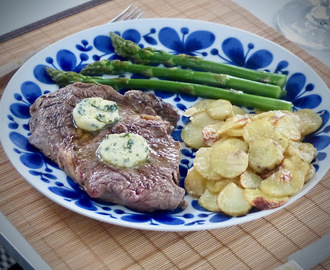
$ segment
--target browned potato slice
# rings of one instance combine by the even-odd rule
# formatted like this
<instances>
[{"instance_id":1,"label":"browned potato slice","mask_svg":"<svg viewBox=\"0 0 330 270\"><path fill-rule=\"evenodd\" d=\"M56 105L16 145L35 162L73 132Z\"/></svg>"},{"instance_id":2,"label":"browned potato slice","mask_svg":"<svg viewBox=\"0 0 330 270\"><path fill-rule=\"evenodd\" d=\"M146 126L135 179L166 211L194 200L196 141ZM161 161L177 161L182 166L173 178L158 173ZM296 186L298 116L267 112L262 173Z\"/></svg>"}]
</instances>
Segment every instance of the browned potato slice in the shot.
<instances>
[{"instance_id":1,"label":"browned potato slice","mask_svg":"<svg viewBox=\"0 0 330 270\"><path fill-rule=\"evenodd\" d=\"M217 144L213 147L211 147L210 160L211 166L215 172L219 174L225 178L233 178L238 176L246 170L248 166L248 154L237 147L225 141L225 142Z\"/></svg>"},{"instance_id":2,"label":"browned potato slice","mask_svg":"<svg viewBox=\"0 0 330 270\"><path fill-rule=\"evenodd\" d=\"M225 137L229 137L228 136L227 132L234 134L236 129L239 133L239 135L236 131L236 135L241 136L243 135L243 132L238 130L243 128L249 121L249 119L248 115L236 115L234 116L229 118L225 121L219 122L215 124L211 125L205 126L202 132L204 136L204 142L209 146L221 138Z\"/></svg>"},{"instance_id":3,"label":"browned potato slice","mask_svg":"<svg viewBox=\"0 0 330 270\"><path fill-rule=\"evenodd\" d=\"M240 176L239 180L239 184L242 188L247 189L252 189L257 188L259 187L262 180L262 178L254 172L248 169L243 173Z\"/></svg>"},{"instance_id":4,"label":"browned potato slice","mask_svg":"<svg viewBox=\"0 0 330 270\"><path fill-rule=\"evenodd\" d=\"M234 182L236 185L239 182L237 178L230 179L224 178L224 179L217 181L213 181L207 180L206 183L206 189L213 193L218 193L228 184L232 182Z\"/></svg>"},{"instance_id":5,"label":"browned potato slice","mask_svg":"<svg viewBox=\"0 0 330 270\"><path fill-rule=\"evenodd\" d=\"M303 137L317 130L322 124L322 119L319 114L310 109L304 109L296 111L293 113L299 117L301 121L300 130L301 134Z\"/></svg>"},{"instance_id":6,"label":"browned potato slice","mask_svg":"<svg viewBox=\"0 0 330 270\"><path fill-rule=\"evenodd\" d=\"M203 147L205 148L201 148L196 152L194 164L195 169L205 178L209 180L213 180L218 181L216 180L222 179L221 175L215 172L211 166L210 157L210 152L211 152L210 148Z\"/></svg>"},{"instance_id":7,"label":"browned potato slice","mask_svg":"<svg viewBox=\"0 0 330 270\"><path fill-rule=\"evenodd\" d=\"M191 117L191 122L186 125L183 130L181 134L181 136L186 145L196 149L198 149L206 145L204 142L204 136L202 132L202 131L205 126L212 125L218 123L219 123L219 121L212 118L205 112L200 112Z\"/></svg>"},{"instance_id":8,"label":"browned potato slice","mask_svg":"<svg viewBox=\"0 0 330 270\"><path fill-rule=\"evenodd\" d=\"M244 192L245 197L249 203L259 209L264 210L277 208L287 203L289 199L289 197L288 196L280 197L276 197L268 195L264 193L259 189L245 189Z\"/></svg>"},{"instance_id":9,"label":"browned potato slice","mask_svg":"<svg viewBox=\"0 0 330 270\"><path fill-rule=\"evenodd\" d=\"M249 158L249 166L254 170L259 173L265 172L273 169L282 162L283 158L284 158L282 148L275 142L271 139L264 138L260 138L260 139L249 142L249 152L248 150Z\"/></svg>"},{"instance_id":10,"label":"browned potato slice","mask_svg":"<svg viewBox=\"0 0 330 270\"><path fill-rule=\"evenodd\" d=\"M205 191L199 199L198 201L201 206L210 211L215 212L219 212L220 210L217 204L217 194L213 193L206 189Z\"/></svg>"},{"instance_id":11,"label":"browned potato slice","mask_svg":"<svg viewBox=\"0 0 330 270\"><path fill-rule=\"evenodd\" d=\"M269 177L261 182L260 187L259 187L261 191L271 196L280 197L293 195L299 192L302 188L309 170L309 164L298 158L294 156L292 157L284 159L280 169Z\"/></svg>"},{"instance_id":12,"label":"browned potato slice","mask_svg":"<svg viewBox=\"0 0 330 270\"><path fill-rule=\"evenodd\" d=\"M203 128L202 132L204 137L204 141L206 145L210 146L221 138L226 137L228 137L226 132L236 129L240 129L241 128L249 121L248 116L236 115L238 116L231 117L226 120L227 121L222 121L212 125L208 125Z\"/></svg>"},{"instance_id":13,"label":"browned potato slice","mask_svg":"<svg viewBox=\"0 0 330 270\"><path fill-rule=\"evenodd\" d=\"M185 111L183 115L187 117L193 116L194 115L200 112L201 112L205 111L209 104L213 103L216 100L210 99L204 99L199 101L190 108Z\"/></svg>"},{"instance_id":14,"label":"browned potato slice","mask_svg":"<svg viewBox=\"0 0 330 270\"><path fill-rule=\"evenodd\" d=\"M188 146L193 148L198 149L205 146L204 139L201 127L190 122L183 128L181 135L181 137L184 143Z\"/></svg>"},{"instance_id":15,"label":"browned potato slice","mask_svg":"<svg viewBox=\"0 0 330 270\"><path fill-rule=\"evenodd\" d=\"M192 197L199 198L203 193L206 187L206 181L197 171L194 167L193 167L189 169L187 175L185 179L184 185L186 190L187 190L188 194L192 196Z\"/></svg>"},{"instance_id":16,"label":"browned potato slice","mask_svg":"<svg viewBox=\"0 0 330 270\"><path fill-rule=\"evenodd\" d=\"M207 105L206 111L212 118L220 120L224 120L231 116L232 114L232 105L229 101L221 99L217 100Z\"/></svg>"},{"instance_id":17,"label":"browned potato slice","mask_svg":"<svg viewBox=\"0 0 330 270\"><path fill-rule=\"evenodd\" d=\"M204 140L204 142L207 146L211 146L214 143L219 140L218 130L223 126L225 122L219 122L217 123L212 125L208 125L203 128L202 132Z\"/></svg>"},{"instance_id":18,"label":"browned potato slice","mask_svg":"<svg viewBox=\"0 0 330 270\"><path fill-rule=\"evenodd\" d=\"M247 214L251 208L251 203L249 203L245 197L244 192L244 190L240 187L239 187L234 183L229 183L219 194L217 197L217 204L220 209L220 210L229 215L234 216L239 216Z\"/></svg>"},{"instance_id":19,"label":"browned potato slice","mask_svg":"<svg viewBox=\"0 0 330 270\"><path fill-rule=\"evenodd\" d=\"M315 147L311 144L309 143L297 142L291 141L285 153L286 155L291 156L296 156L300 158L306 162L310 163L316 157L317 151Z\"/></svg>"}]
</instances>

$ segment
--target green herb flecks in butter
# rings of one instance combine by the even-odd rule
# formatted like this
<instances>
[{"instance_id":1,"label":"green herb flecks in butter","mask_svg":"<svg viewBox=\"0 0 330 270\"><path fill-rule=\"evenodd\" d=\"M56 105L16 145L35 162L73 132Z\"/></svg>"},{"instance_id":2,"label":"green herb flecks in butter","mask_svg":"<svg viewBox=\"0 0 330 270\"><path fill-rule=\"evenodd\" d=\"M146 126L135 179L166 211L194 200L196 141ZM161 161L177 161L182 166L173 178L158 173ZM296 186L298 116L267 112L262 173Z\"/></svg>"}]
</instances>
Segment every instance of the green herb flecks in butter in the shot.
<instances>
[{"instance_id":1,"label":"green herb flecks in butter","mask_svg":"<svg viewBox=\"0 0 330 270\"><path fill-rule=\"evenodd\" d=\"M87 131L96 131L101 129L106 125L115 123L119 121L119 113L117 104L115 102L107 100L97 97L91 98L84 98L81 102L77 104L73 111L73 117L76 125L80 128Z\"/></svg>"},{"instance_id":2,"label":"green herb flecks in butter","mask_svg":"<svg viewBox=\"0 0 330 270\"><path fill-rule=\"evenodd\" d=\"M137 134L125 133L119 134L112 134L108 135L104 138L100 144L96 153L103 162L113 165L121 167L133 167L137 165L142 162L144 162L148 159L149 153L149 148L146 140L141 136Z\"/></svg>"}]
</instances>

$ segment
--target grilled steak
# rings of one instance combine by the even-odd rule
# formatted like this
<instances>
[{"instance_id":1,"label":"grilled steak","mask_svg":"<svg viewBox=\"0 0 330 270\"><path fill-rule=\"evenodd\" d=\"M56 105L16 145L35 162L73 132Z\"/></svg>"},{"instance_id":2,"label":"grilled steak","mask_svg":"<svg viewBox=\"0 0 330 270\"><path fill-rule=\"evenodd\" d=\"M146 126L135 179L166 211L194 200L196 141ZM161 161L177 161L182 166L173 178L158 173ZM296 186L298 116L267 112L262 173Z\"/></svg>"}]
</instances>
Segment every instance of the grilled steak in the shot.
<instances>
[{"instance_id":1,"label":"grilled steak","mask_svg":"<svg viewBox=\"0 0 330 270\"><path fill-rule=\"evenodd\" d=\"M139 211L170 210L184 205L184 189L178 186L179 176L178 170L180 147L178 142L174 141L170 134L179 119L179 114L173 106L164 102L151 93L132 90L127 92L123 95L117 92L108 86L90 84L77 83L67 86L55 92L46 94L38 98L30 109L31 116L30 125L31 135L28 139L30 143L41 150L44 154L54 161L92 197L126 206L132 209ZM95 154L100 142L107 134L124 133L130 132L140 135L146 139L150 149L149 160L135 167L127 168L113 166L103 163ZM87 132L75 127L72 114L75 105L83 99L90 97L101 97L105 99L115 101L119 107L120 121L96 133Z\"/></svg>"}]
</instances>

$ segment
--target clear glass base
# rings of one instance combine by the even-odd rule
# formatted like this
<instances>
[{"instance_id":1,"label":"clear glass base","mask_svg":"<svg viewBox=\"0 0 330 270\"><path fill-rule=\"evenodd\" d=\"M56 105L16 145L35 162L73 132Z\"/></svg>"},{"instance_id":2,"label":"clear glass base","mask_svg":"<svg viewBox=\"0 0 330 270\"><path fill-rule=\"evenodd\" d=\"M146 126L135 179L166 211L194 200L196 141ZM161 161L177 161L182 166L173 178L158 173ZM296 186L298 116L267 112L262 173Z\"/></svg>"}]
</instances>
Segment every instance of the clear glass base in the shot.
<instances>
[{"instance_id":1,"label":"clear glass base","mask_svg":"<svg viewBox=\"0 0 330 270\"><path fill-rule=\"evenodd\" d=\"M322 50L325 49L330 49L330 0L296 0L291 2L290 2L282 8L277 17L277 24L280 30L286 38L298 44L314 49Z\"/></svg>"}]
</instances>

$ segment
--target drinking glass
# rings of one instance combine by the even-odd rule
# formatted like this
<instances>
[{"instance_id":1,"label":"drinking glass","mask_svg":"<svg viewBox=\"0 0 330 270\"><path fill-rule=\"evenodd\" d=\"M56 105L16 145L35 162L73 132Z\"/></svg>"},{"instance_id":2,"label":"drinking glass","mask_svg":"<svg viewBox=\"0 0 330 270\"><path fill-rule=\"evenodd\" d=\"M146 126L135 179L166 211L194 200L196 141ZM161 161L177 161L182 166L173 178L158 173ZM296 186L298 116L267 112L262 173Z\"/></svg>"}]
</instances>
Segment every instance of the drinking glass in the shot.
<instances>
[{"instance_id":1,"label":"drinking glass","mask_svg":"<svg viewBox=\"0 0 330 270\"><path fill-rule=\"evenodd\" d=\"M279 12L277 18L277 24L280 30L286 38L298 44L309 48L321 50L326 49L330 49L330 0L294 0L285 5Z\"/></svg>"}]
</instances>

